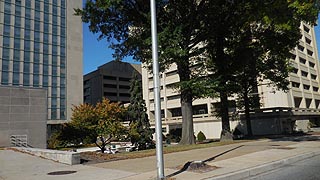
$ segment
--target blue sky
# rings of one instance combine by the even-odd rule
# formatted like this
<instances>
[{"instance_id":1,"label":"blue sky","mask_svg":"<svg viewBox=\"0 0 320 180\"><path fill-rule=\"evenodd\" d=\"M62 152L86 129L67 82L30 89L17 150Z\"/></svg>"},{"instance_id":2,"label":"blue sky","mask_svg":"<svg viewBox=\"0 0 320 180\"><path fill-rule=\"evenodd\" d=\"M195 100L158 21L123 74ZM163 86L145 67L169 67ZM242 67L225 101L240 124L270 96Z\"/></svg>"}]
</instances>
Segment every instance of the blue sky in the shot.
<instances>
[{"instance_id":1,"label":"blue sky","mask_svg":"<svg viewBox=\"0 0 320 180\"><path fill-rule=\"evenodd\" d=\"M86 74L97 69L97 67L112 60L113 60L112 54L113 52L112 50L108 48L108 43L104 40L98 41L97 39L98 35L96 35L90 32L87 25L83 23L83 74ZM315 27L316 38L318 46L318 52L320 49L320 25ZM127 58L123 61L133 63L140 63L135 61L134 62L131 58ZM320 53L317 54L320 55Z\"/></svg>"}]
</instances>

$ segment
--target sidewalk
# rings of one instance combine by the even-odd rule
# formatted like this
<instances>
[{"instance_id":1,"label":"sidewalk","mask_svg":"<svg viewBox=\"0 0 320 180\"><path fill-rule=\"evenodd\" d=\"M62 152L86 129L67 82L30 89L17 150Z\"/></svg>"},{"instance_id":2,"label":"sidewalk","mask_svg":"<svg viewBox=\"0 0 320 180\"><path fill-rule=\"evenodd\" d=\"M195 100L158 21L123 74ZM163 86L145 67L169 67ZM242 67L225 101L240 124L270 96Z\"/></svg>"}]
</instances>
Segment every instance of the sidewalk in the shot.
<instances>
[{"instance_id":1,"label":"sidewalk","mask_svg":"<svg viewBox=\"0 0 320 180\"><path fill-rule=\"evenodd\" d=\"M292 137L276 139L269 139L209 148L192 150L188 151L168 154L164 154L165 175L177 180L217 179L238 179L243 178L289 163L318 155L320 154L320 136L305 136L301 137ZM7 150L0 150L0 180L5 179L13 180L18 179L49 179L76 179L80 180L84 179L127 180L142 180L155 179L157 174L156 167L156 157L150 157L101 163L97 164L68 166L28 155ZM183 169L182 167L192 161L206 161L206 164L217 169L209 169L210 171L200 173ZM58 171L77 171L73 173L65 175L48 175L48 173Z\"/></svg>"},{"instance_id":2,"label":"sidewalk","mask_svg":"<svg viewBox=\"0 0 320 180\"><path fill-rule=\"evenodd\" d=\"M179 169L169 168L167 164L165 170L165 175L170 177L173 179L178 180L213 179L222 180L226 179L231 180L241 179L274 169L283 165L320 155L320 136L312 136L308 137L294 137L260 141L245 143L241 143L239 148L233 148L231 152L227 152L231 146L222 146L227 153L215 158L205 164L218 168L217 169L203 173L188 171L179 171ZM124 178L124 180L156 179L156 171L152 171ZM171 156L169 153L169 158L180 155L176 153ZM217 152L217 149L212 148L212 152ZM185 154L196 152L189 151ZM200 161L205 159L196 159ZM215 155L219 156L221 153ZM209 148L205 149L209 151Z\"/></svg>"}]
</instances>

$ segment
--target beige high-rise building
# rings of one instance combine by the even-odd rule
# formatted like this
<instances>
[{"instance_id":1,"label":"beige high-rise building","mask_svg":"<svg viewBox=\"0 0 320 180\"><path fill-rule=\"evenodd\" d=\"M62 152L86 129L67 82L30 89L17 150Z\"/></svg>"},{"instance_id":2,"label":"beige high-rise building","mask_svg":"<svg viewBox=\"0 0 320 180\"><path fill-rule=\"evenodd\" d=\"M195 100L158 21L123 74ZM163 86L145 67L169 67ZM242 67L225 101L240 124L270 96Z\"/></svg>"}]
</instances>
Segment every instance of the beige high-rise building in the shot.
<instances>
[{"instance_id":1,"label":"beige high-rise building","mask_svg":"<svg viewBox=\"0 0 320 180\"><path fill-rule=\"evenodd\" d=\"M63 123L70 120L72 105L76 105L82 102L83 97L82 88L83 83L82 78L82 25L81 18L74 15L74 8L82 8L82 0L0 0L0 85L6 87L12 87L16 89L26 90L26 93L33 89L41 89L45 91L44 96L46 100L39 112L45 112L45 117L36 121L41 122L48 126L49 133L54 125ZM41 129L43 126L30 125L34 119L26 116L25 117L15 118L11 114L9 119L0 118L0 136L4 137L8 135L27 135L29 140L33 138L41 139L42 147L46 142L46 130ZM32 111L23 105L34 105L30 98L23 100L19 103L14 104L29 113ZM8 122L12 122L9 128L13 130L12 131L1 131L1 122ZM40 130L42 132L34 136L29 133ZM5 101L0 101L0 105L7 106ZM5 88L4 90L13 92L12 88ZM14 113L11 110L0 113ZM13 121L19 121L20 125L16 122L16 127ZM20 131L24 127L28 130ZM9 93L13 97L17 95Z\"/></svg>"},{"instance_id":2,"label":"beige high-rise building","mask_svg":"<svg viewBox=\"0 0 320 180\"><path fill-rule=\"evenodd\" d=\"M290 90L286 92L279 91L274 88L267 85L260 85L258 90L261 100L262 108L274 108L278 107L291 108L320 108L319 77L319 63L314 28L304 23L301 23L302 36L298 46L292 51L292 58L291 60L294 71L289 75L290 85ZM161 89L160 93L161 101L161 111L163 128L166 133L168 133L170 129L181 128L182 117L181 115L180 96L178 92L171 88L173 84L179 82L179 78L176 65L172 63L171 67L161 74L160 79ZM219 138L221 130L221 121L216 117L212 113L214 103L219 101L215 99L205 98L207 99L198 99L193 102L194 125L195 135L200 131L204 132L208 138ZM147 108L151 123L154 124L154 105L153 82L153 77L144 67L142 71L143 87L143 96L146 102ZM231 129L233 129L242 122L237 121L232 121L233 116L230 117ZM236 113L236 109L230 109L230 114ZM267 82L262 83L267 84Z\"/></svg>"}]
</instances>

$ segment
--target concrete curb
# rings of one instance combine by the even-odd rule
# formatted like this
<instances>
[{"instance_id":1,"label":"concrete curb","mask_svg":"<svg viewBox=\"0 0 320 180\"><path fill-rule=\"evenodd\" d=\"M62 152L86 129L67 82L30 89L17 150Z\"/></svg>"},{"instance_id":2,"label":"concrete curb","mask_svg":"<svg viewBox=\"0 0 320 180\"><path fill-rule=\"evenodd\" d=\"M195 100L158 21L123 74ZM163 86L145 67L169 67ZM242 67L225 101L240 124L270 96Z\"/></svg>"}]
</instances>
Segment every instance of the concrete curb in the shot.
<instances>
[{"instance_id":1,"label":"concrete curb","mask_svg":"<svg viewBox=\"0 0 320 180\"><path fill-rule=\"evenodd\" d=\"M45 149L33 148L14 147L12 147L8 149L13 149L19 152L21 152L29 154L40 157L46 159L61 163L65 164L70 165L80 164L80 153L78 152L74 152L62 151Z\"/></svg>"},{"instance_id":2,"label":"concrete curb","mask_svg":"<svg viewBox=\"0 0 320 180\"><path fill-rule=\"evenodd\" d=\"M320 155L320 152L308 152L310 153L306 153L299 155L298 155L284 159L267 163L254 167L237 171L226 174L213 177L205 178L207 180L234 180L245 179L252 176L256 176L257 175L265 172L270 171L283 166L287 164L291 164L301 160L310 158L315 156Z\"/></svg>"}]
</instances>

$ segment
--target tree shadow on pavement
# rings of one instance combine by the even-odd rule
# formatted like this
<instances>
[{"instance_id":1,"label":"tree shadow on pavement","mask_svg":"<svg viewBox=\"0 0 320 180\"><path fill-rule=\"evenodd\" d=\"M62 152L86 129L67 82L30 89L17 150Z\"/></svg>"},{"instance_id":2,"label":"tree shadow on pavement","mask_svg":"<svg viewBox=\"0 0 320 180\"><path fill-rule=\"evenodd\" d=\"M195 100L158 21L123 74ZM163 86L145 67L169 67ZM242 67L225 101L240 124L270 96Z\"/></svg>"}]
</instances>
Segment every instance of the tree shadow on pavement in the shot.
<instances>
[{"instance_id":1,"label":"tree shadow on pavement","mask_svg":"<svg viewBox=\"0 0 320 180\"><path fill-rule=\"evenodd\" d=\"M204 163L209 162L215 160L216 158L221 156L225 154L240 148L244 146L245 145L241 145L239 146L238 146L234 148L230 149L219 154L209 158L202 161L200 161ZM173 173L166 176L168 178L175 176L183 172L188 170L189 167L193 161L189 161L183 165L181 169Z\"/></svg>"}]
</instances>

